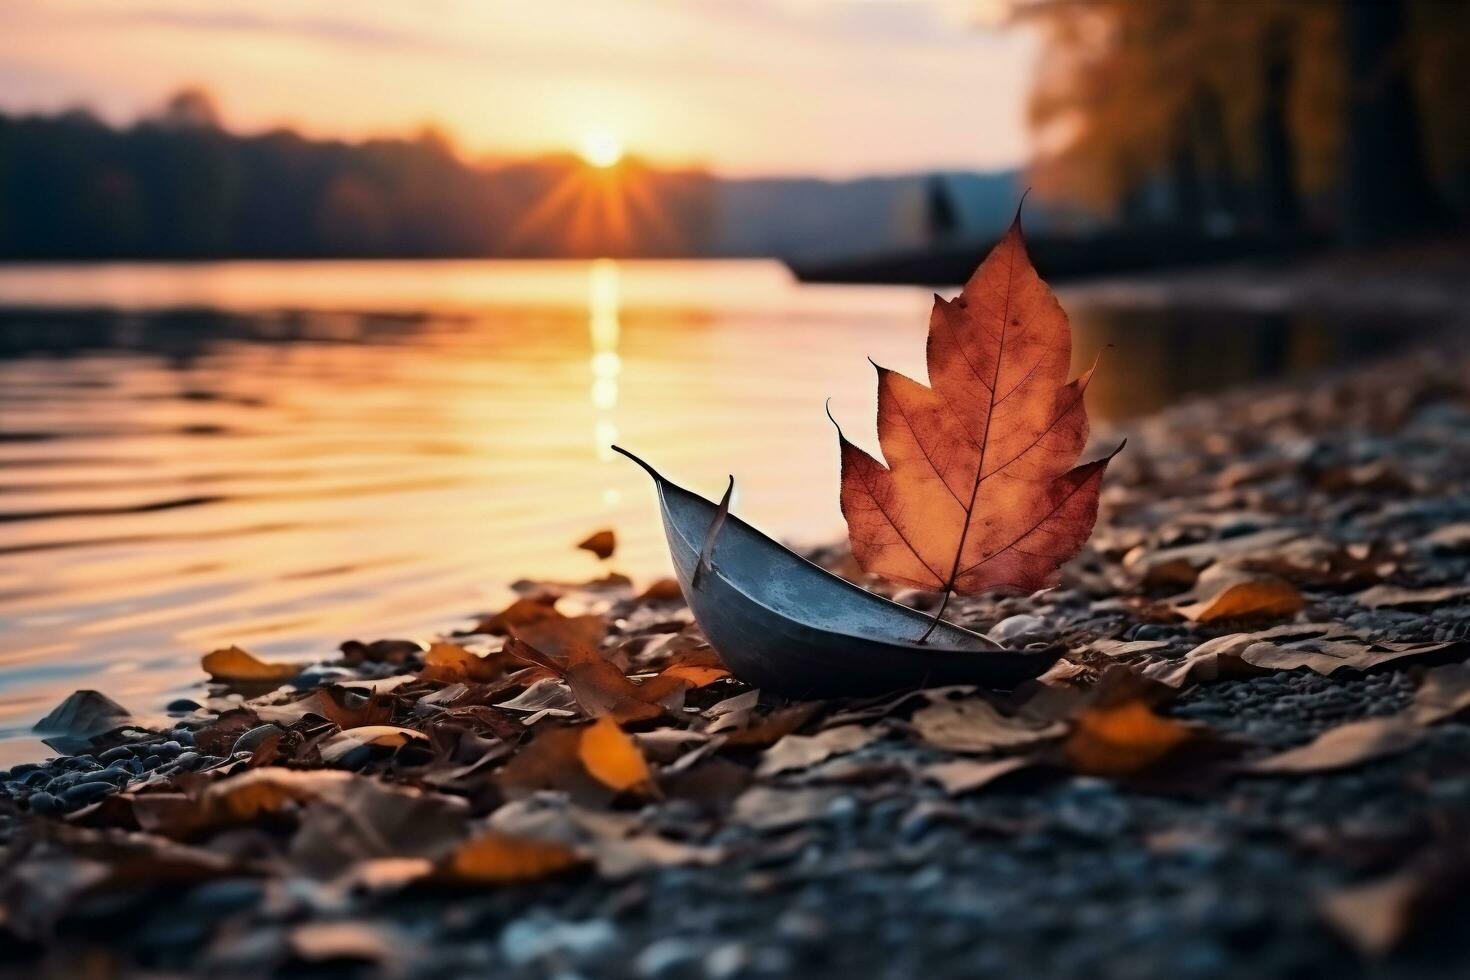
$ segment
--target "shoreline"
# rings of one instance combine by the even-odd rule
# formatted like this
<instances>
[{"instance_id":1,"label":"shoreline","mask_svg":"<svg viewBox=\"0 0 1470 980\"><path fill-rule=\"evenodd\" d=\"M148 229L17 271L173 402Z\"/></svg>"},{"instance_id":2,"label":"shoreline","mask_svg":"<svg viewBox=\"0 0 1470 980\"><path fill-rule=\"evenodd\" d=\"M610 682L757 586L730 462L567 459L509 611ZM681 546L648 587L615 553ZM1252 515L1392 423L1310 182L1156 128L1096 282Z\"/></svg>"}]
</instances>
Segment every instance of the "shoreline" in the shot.
<instances>
[{"instance_id":1,"label":"shoreline","mask_svg":"<svg viewBox=\"0 0 1470 980\"><path fill-rule=\"evenodd\" d=\"M1458 887L1434 870L1457 867L1442 826L1470 826L1470 801L1456 775L1470 762L1470 675L1470 492L1470 359L1459 350L1403 356L1319 378L1186 402L1133 425L1091 542L1052 593L955 602L953 618L1015 646L1063 653L1043 683L1007 694L960 690L862 701L788 702L753 695L713 659L667 584L637 594L617 579L577 589L528 582L518 603L447 644L345 643L340 660L304 670L231 656L207 663L224 681L162 733L136 738L106 702L84 697L57 725L81 754L0 774L0 940L41 974L64 974L89 950L106 952L121 976L158 969L311 974L348 961L368 975L499 971L519 977L571 969L594 976L764 975L788 972L1032 976L1059 962L1099 975L1283 976L1309 968L1365 976L1374 940L1352 889L1396 879L1404 895ZM1403 976L1433 975L1415 963L1470 963L1426 914L1383 941ZM602 646L595 682L563 659L524 659L502 636L512 623L549 649L586 627ZM1109 735L1112 703L1149 717L1144 737ZM819 563L850 573L842 546L815 551ZM1317 747L1322 737L1357 739L1337 754Z\"/></svg>"}]
</instances>

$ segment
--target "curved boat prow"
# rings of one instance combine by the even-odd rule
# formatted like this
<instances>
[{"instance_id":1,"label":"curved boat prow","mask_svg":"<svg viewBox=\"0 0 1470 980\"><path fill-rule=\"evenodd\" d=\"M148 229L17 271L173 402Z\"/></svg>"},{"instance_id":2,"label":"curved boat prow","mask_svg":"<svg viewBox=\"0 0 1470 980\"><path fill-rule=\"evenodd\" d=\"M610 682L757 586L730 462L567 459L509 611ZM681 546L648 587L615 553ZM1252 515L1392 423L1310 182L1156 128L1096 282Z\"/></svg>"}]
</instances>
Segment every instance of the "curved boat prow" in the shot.
<instances>
[{"instance_id":1,"label":"curved boat prow","mask_svg":"<svg viewBox=\"0 0 1470 980\"><path fill-rule=\"evenodd\" d=\"M1056 655L1006 650L978 633L941 621L922 645L918 641L932 621L928 616L867 591L806 560L733 515L724 518L708 550L704 542L721 511L714 502L672 483L647 462L617 445L612 449L640 465L655 482L675 575L694 616L713 648L737 676L758 687L793 696L869 694L929 685L976 684L1006 688L1038 675L1056 661ZM702 550L709 553L710 564L694 587Z\"/></svg>"}]
</instances>

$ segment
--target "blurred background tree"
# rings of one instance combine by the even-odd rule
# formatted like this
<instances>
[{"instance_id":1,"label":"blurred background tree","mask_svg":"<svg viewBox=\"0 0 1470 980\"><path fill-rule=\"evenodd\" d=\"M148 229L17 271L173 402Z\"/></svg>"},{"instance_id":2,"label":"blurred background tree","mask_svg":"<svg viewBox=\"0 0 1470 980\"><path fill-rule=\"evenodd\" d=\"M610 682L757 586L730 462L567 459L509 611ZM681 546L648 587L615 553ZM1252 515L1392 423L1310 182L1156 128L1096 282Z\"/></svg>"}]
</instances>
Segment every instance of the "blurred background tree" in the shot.
<instances>
[{"instance_id":1,"label":"blurred background tree","mask_svg":"<svg viewBox=\"0 0 1470 980\"><path fill-rule=\"evenodd\" d=\"M1470 192L1470 142L1463 94L1470 90L1470 4L1415 0L1255 0L1246 4L1216 0L1017 0L1012 14L1042 27L1046 46L1030 109L1042 151L1032 169L1040 191L1127 222L1175 225L1180 231L1224 233L1241 228L1284 232L1327 231L1357 245L1437 229L1464 211Z\"/></svg>"}]
</instances>

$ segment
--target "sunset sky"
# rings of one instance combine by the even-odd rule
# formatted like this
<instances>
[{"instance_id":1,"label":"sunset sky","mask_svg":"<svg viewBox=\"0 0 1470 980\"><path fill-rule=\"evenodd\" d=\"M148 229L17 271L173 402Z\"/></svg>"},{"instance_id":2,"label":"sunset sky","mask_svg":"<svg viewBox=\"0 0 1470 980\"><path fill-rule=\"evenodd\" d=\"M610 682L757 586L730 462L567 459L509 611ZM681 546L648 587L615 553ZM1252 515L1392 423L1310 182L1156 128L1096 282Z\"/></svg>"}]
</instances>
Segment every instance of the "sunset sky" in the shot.
<instances>
[{"instance_id":1,"label":"sunset sky","mask_svg":"<svg viewBox=\"0 0 1470 980\"><path fill-rule=\"evenodd\" d=\"M227 125L247 132L287 124L317 136L357 137L410 131L431 122L452 132L468 155L508 156L625 142L628 151L669 163L699 163L729 175L811 173L836 176L944 167L986 169L1019 164L1029 150L1024 114L1038 44L1030 31L987 26L992 0L417 0L411 3L368 0L1 0L5 29L0 32L0 106L8 110L47 110L87 103L115 122L130 120L185 84L211 89Z\"/></svg>"}]
</instances>

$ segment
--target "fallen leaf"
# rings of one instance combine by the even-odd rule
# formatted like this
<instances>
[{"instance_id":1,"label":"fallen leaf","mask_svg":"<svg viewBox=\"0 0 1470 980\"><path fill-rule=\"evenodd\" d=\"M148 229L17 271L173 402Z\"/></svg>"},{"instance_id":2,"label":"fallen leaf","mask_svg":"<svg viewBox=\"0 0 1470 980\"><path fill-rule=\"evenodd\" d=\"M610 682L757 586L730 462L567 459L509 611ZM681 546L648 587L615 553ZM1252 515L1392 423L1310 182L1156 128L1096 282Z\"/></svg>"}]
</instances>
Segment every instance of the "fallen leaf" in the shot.
<instances>
[{"instance_id":1,"label":"fallen leaf","mask_svg":"<svg viewBox=\"0 0 1470 980\"><path fill-rule=\"evenodd\" d=\"M382 964L394 958L395 950L381 923L368 923L357 921L304 922L291 928L288 942L293 955L306 962L313 963L351 961L365 963Z\"/></svg>"},{"instance_id":2,"label":"fallen leaf","mask_svg":"<svg viewBox=\"0 0 1470 980\"><path fill-rule=\"evenodd\" d=\"M522 799L543 790L553 790L567 793L573 800L588 806L603 806L617 795L615 791L589 773L581 759L582 728L567 726L548 728L544 727L528 744L523 744L512 758L495 773L494 779L508 799Z\"/></svg>"},{"instance_id":3,"label":"fallen leaf","mask_svg":"<svg viewBox=\"0 0 1470 980\"><path fill-rule=\"evenodd\" d=\"M599 560L605 560L611 557L616 549L616 537L614 531L605 528L592 534L577 544L578 548L593 553Z\"/></svg>"},{"instance_id":4,"label":"fallen leaf","mask_svg":"<svg viewBox=\"0 0 1470 980\"><path fill-rule=\"evenodd\" d=\"M626 878L656 868L715 865L722 860L724 853L721 849L674 841L656 834L646 833L625 837L607 835L597 838L591 846L598 873L603 878L615 880Z\"/></svg>"},{"instance_id":5,"label":"fallen leaf","mask_svg":"<svg viewBox=\"0 0 1470 980\"><path fill-rule=\"evenodd\" d=\"M871 743L883 734L876 726L847 725L826 729L814 736L786 735L765 752L757 769L757 775L767 776L789 771L808 768L834 756L853 752Z\"/></svg>"},{"instance_id":6,"label":"fallen leaf","mask_svg":"<svg viewBox=\"0 0 1470 980\"><path fill-rule=\"evenodd\" d=\"M703 717L710 720L704 731L713 734L720 731L740 729L747 726L753 713L758 706L760 691L753 689L718 702L703 712Z\"/></svg>"},{"instance_id":7,"label":"fallen leaf","mask_svg":"<svg viewBox=\"0 0 1470 980\"><path fill-rule=\"evenodd\" d=\"M1420 539L1419 543L1429 549L1449 553L1461 553L1470 552L1470 522L1461 522L1440 527Z\"/></svg>"},{"instance_id":8,"label":"fallen leaf","mask_svg":"<svg viewBox=\"0 0 1470 980\"><path fill-rule=\"evenodd\" d=\"M1093 528L1103 472L1112 456L1072 468L1088 437L1088 423L1083 398L1092 370L1067 383L1072 341L1067 317L1028 259L1018 218L952 302L935 297L926 351L930 387L878 366L878 435L886 466L838 433L842 467L841 501L853 554L864 570L918 589L967 595L994 588L1030 592L1054 583L1058 567L1078 552Z\"/></svg>"},{"instance_id":9,"label":"fallen leaf","mask_svg":"<svg viewBox=\"0 0 1470 980\"><path fill-rule=\"evenodd\" d=\"M480 657L456 643L434 642L424 654L424 666L420 676L424 678L449 682L464 681L475 683L487 683L498 679L505 671L507 658L496 654Z\"/></svg>"},{"instance_id":10,"label":"fallen leaf","mask_svg":"<svg viewBox=\"0 0 1470 980\"><path fill-rule=\"evenodd\" d=\"M1409 932L1413 919L1412 908L1421 890L1417 874L1407 871L1361 885L1337 890L1324 896L1318 903L1318 910L1329 925L1362 953L1369 956L1381 956L1395 947Z\"/></svg>"},{"instance_id":11,"label":"fallen leaf","mask_svg":"<svg viewBox=\"0 0 1470 980\"><path fill-rule=\"evenodd\" d=\"M350 729L370 725L381 725L392 719L395 700L389 696L369 693L365 695L336 685L327 685L314 690L304 698L278 705L252 704L253 709L260 721L288 725L296 723L309 715L315 715L332 722L342 729Z\"/></svg>"},{"instance_id":12,"label":"fallen leaf","mask_svg":"<svg viewBox=\"0 0 1470 980\"><path fill-rule=\"evenodd\" d=\"M652 774L637 745L612 719L604 717L583 729L578 749L579 758L590 775L617 792L648 792L653 786Z\"/></svg>"},{"instance_id":13,"label":"fallen leaf","mask_svg":"<svg viewBox=\"0 0 1470 980\"><path fill-rule=\"evenodd\" d=\"M573 848L557 842L523 839L490 832L480 835L458 847L434 868L432 878L440 882L465 885L510 884L542 879L566 872L587 863Z\"/></svg>"},{"instance_id":14,"label":"fallen leaf","mask_svg":"<svg viewBox=\"0 0 1470 980\"><path fill-rule=\"evenodd\" d=\"M381 639L366 643L356 640L345 641L339 648L343 654L343 662L349 666L357 666L366 663L402 665L424 653L424 646L417 641L402 639Z\"/></svg>"},{"instance_id":15,"label":"fallen leaf","mask_svg":"<svg viewBox=\"0 0 1470 980\"><path fill-rule=\"evenodd\" d=\"M1122 666L1114 666L1105 672L1090 696L1090 702L1074 714L1071 731L1061 745L1061 755L1073 770L1085 774L1113 777L1138 775L1158 766L1179 750L1198 739L1198 730L1176 720L1160 716L1153 711L1152 701L1160 696L1159 686Z\"/></svg>"},{"instance_id":16,"label":"fallen leaf","mask_svg":"<svg viewBox=\"0 0 1470 980\"><path fill-rule=\"evenodd\" d=\"M1292 540L1269 552L1251 555L1239 560L1242 567L1275 574L1297 585L1313 588L1360 588L1379 582L1397 569L1402 550L1378 545L1346 545L1322 538L1311 537Z\"/></svg>"},{"instance_id":17,"label":"fallen leaf","mask_svg":"<svg viewBox=\"0 0 1470 980\"><path fill-rule=\"evenodd\" d=\"M821 708L820 702L804 702L773 710L764 717L735 730L721 729L724 747L739 749L766 748L800 728L813 718Z\"/></svg>"},{"instance_id":18,"label":"fallen leaf","mask_svg":"<svg viewBox=\"0 0 1470 980\"><path fill-rule=\"evenodd\" d=\"M1133 549L1124 557L1123 567L1137 578L1141 584L1151 586L1173 585L1192 586L1203 569L1218 562L1272 554L1287 542L1302 536L1302 531L1286 528L1274 528L1250 534L1163 549L1152 549L1141 545Z\"/></svg>"},{"instance_id":19,"label":"fallen leaf","mask_svg":"<svg viewBox=\"0 0 1470 980\"><path fill-rule=\"evenodd\" d=\"M964 753L987 753L1030 745L1062 736L1068 730L1064 724L1001 714L996 708L983 698L971 697L957 700L940 700L916 711L910 720L920 737L933 746L949 751Z\"/></svg>"},{"instance_id":20,"label":"fallen leaf","mask_svg":"<svg viewBox=\"0 0 1470 980\"><path fill-rule=\"evenodd\" d=\"M1343 769L1406 751L1422 740L1423 732L1420 727L1400 717L1367 719L1342 725L1324 732L1308 744L1271 755L1243 765L1242 770L1255 775L1291 775Z\"/></svg>"},{"instance_id":21,"label":"fallen leaf","mask_svg":"<svg viewBox=\"0 0 1470 980\"><path fill-rule=\"evenodd\" d=\"M429 739L421 733L410 729L388 725L374 725L355 728L336 733L320 743L318 747L323 763L330 766L350 763L353 756L366 749L394 750L416 742L427 745Z\"/></svg>"},{"instance_id":22,"label":"fallen leaf","mask_svg":"<svg viewBox=\"0 0 1470 980\"><path fill-rule=\"evenodd\" d=\"M481 620L472 632L507 636L511 629L525 626L544 619L560 617L560 613L556 611L554 600L548 599L521 597L503 610Z\"/></svg>"},{"instance_id":23,"label":"fallen leaf","mask_svg":"<svg viewBox=\"0 0 1470 980\"><path fill-rule=\"evenodd\" d=\"M762 830L778 830L800 825L820 818L837 794L834 790L822 788L798 788L792 789L757 786L748 789L736 799L731 814L731 820Z\"/></svg>"},{"instance_id":24,"label":"fallen leaf","mask_svg":"<svg viewBox=\"0 0 1470 980\"><path fill-rule=\"evenodd\" d=\"M1023 757L1011 757L985 762L963 759L928 765L922 770L924 777L940 785L949 796L960 796L979 789L1010 773L1036 765L1033 760Z\"/></svg>"},{"instance_id":25,"label":"fallen leaf","mask_svg":"<svg viewBox=\"0 0 1470 980\"><path fill-rule=\"evenodd\" d=\"M1354 598L1361 605L1369 609L1388 608L1416 608L1456 603L1461 599L1470 596L1470 586L1445 586L1417 589L1412 589L1389 585L1378 585L1357 594Z\"/></svg>"},{"instance_id":26,"label":"fallen leaf","mask_svg":"<svg viewBox=\"0 0 1470 980\"><path fill-rule=\"evenodd\" d=\"M722 667L685 664L677 664L666 668L660 675L684 681L692 688L700 688L730 676L729 669Z\"/></svg>"},{"instance_id":27,"label":"fallen leaf","mask_svg":"<svg viewBox=\"0 0 1470 980\"><path fill-rule=\"evenodd\" d=\"M1415 643L1374 642L1353 630L1331 624L1290 624L1255 633L1228 634L1201 643L1180 660L1155 662L1143 668L1144 675L1171 686L1277 670L1308 669L1328 677L1339 670L1365 671L1383 666L1456 655L1463 645L1451 642Z\"/></svg>"},{"instance_id":28,"label":"fallen leaf","mask_svg":"<svg viewBox=\"0 0 1470 980\"><path fill-rule=\"evenodd\" d=\"M1287 581L1272 575L1235 568L1225 565L1213 565L1199 576L1192 598L1197 601L1186 603L1175 602L1176 611L1192 621L1203 623L1240 619L1277 619L1293 615L1305 607L1305 600L1299 589Z\"/></svg>"},{"instance_id":29,"label":"fallen leaf","mask_svg":"<svg viewBox=\"0 0 1470 980\"><path fill-rule=\"evenodd\" d=\"M534 714L545 711L562 717L570 717L576 714L577 700L563 681L554 677L543 677L528 686L521 694L504 702L497 703L495 707L506 710Z\"/></svg>"},{"instance_id":30,"label":"fallen leaf","mask_svg":"<svg viewBox=\"0 0 1470 980\"><path fill-rule=\"evenodd\" d=\"M570 617L554 612L550 614L510 628L511 638L505 648L507 654L563 673L571 665L602 660L598 648L607 631L606 621L600 616L590 615Z\"/></svg>"},{"instance_id":31,"label":"fallen leaf","mask_svg":"<svg viewBox=\"0 0 1470 980\"><path fill-rule=\"evenodd\" d=\"M1409 715L1416 724L1429 725L1453 717L1470 707L1470 664L1459 663L1436 667L1426 671L1415 693Z\"/></svg>"},{"instance_id":32,"label":"fallen leaf","mask_svg":"<svg viewBox=\"0 0 1470 980\"><path fill-rule=\"evenodd\" d=\"M233 646L208 653L201 660L202 669L214 680L228 683L232 682L257 683L288 681L300 674L302 667L294 664L264 662L239 647Z\"/></svg>"}]
</instances>

